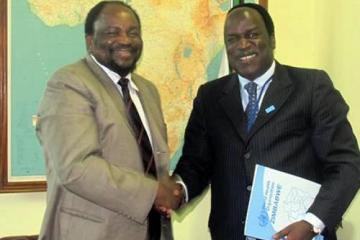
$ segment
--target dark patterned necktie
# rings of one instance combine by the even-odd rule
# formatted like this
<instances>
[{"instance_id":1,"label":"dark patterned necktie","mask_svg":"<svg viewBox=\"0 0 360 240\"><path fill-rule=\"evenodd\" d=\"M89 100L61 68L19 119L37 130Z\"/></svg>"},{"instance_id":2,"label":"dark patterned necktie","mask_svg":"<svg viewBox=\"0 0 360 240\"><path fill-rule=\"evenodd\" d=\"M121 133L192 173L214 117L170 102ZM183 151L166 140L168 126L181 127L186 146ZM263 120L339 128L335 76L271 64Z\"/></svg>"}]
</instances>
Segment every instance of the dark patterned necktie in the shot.
<instances>
[{"instance_id":1,"label":"dark patterned necktie","mask_svg":"<svg viewBox=\"0 0 360 240\"><path fill-rule=\"evenodd\" d=\"M248 104L246 108L247 122L247 132L249 132L254 123L255 122L258 110L257 93L257 84L253 82L248 82L244 87L247 91L249 96L248 97Z\"/></svg>"},{"instance_id":2,"label":"dark patterned necktie","mask_svg":"<svg viewBox=\"0 0 360 240\"><path fill-rule=\"evenodd\" d=\"M137 138L137 141L140 146L145 173L153 175L156 179L156 166L155 166L153 154L149 138L143 125L141 119L135 106L130 96L128 85L129 80L126 78L122 78L117 82L121 87L123 95L123 100L125 104L127 110L129 122L133 129ZM160 215L152 208L148 216L148 240L159 240L161 235L160 222Z\"/></svg>"},{"instance_id":3,"label":"dark patterned necktie","mask_svg":"<svg viewBox=\"0 0 360 240\"><path fill-rule=\"evenodd\" d=\"M156 177L156 171L153 154L149 138L143 125L141 119L135 106L130 96L128 85L129 80L126 78L122 78L117 82L121 87L123 95L123 100L125 104L127 110L129 122L133 129L137 138L137 141L140 147L145 171L145 173L149 173Z\"/></svg>"}]
</instances>

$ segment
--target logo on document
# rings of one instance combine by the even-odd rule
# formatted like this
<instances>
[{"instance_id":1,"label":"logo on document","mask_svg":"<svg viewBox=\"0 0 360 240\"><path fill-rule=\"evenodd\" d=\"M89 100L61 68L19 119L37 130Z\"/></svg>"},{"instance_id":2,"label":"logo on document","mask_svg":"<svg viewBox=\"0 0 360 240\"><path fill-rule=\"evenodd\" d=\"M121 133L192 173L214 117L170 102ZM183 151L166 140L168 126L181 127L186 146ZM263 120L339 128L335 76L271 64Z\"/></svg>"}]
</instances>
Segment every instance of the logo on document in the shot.
<instances>
[{"instance_id":1,"label":"logo on document","mask_svg":"<svg viewBox=\"0 0 360 240\"><path fill-rule=\"evenodd\" d=\"M265 205L266 204L264 204L260 213L258 217L259 222L259 226L264 227L269 223L269 220L267 212Z\"/></svg>"}]
</instances>

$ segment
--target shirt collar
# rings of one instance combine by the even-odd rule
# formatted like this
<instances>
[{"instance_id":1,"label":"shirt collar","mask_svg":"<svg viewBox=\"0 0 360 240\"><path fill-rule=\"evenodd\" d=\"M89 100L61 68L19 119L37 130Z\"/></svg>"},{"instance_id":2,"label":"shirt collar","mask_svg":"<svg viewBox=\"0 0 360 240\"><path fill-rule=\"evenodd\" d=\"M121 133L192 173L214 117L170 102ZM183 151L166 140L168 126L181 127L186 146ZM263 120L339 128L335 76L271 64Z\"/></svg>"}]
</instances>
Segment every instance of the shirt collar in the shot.
<instances>
[{"instance_id":1,"label":"shirt collar","mask_svg":"<svg viewBox=\"0 0 360 240\"><path fill-rule=\"evenodd\" d=\"M115 72L98 62L96 58L92 55L90 55L95 62L107 75L115 84L117 86L118 86L117 82L119 81L120 77L120 75L119 74ZM137 86L136 85L132 80L132 77L130 72L125 78L126 78L129 80L130 88L132 88L137 91L139 91Z\"/></svg>"},{"instance_id":2,"label":"shirt collar","mask_svg":"<svg viewBox=\"0 0 360 240\"><path fill-rule=\"evenodd\" d=\"M272 77L275 71L275 61L273 61L273 62L269 69L262 75L254 80L252 81L255 82L257 84L258 88L262 88L266 81ZM242 88L248 83L251 81L243 77L238 74L238 78L240 82Z\"/></svg>"}]
</instances>

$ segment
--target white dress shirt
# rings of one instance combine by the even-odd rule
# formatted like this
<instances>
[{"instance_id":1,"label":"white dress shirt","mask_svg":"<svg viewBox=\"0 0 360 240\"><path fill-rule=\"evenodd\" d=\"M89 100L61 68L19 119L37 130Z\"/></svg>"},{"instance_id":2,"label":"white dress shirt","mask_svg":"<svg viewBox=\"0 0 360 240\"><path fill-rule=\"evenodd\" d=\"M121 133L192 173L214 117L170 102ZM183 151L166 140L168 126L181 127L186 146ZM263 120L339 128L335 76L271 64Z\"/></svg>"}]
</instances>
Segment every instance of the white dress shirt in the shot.
<instances>
[{"instance_id":1,"label":"white dress shirt","mask_svg":"<svg viewBox=\"0 0 360 240\"><path fill-rule=\"evenodd\" d=\"M149 124L147 119L143 108L138 94L139 90L134 82L132 80L130 72L126 77L129 81L128 85L130 96L131 99L134 104L139 115L146 132L150 141L151 146L153 146ZM92 54L91 56L97 65L98 64L104 71L114 83L122 96L122 93L121 86L117 83L120 79L120 75L117 73L111 70L97 61L95 57Z\"/></svg>"},{"instance_id":2,"label":"white dress shirt","mask_svg":"<svg viewBox=\"0 0 360 240\"><path fill-rule=\"evenodd\" d=\"M274 60L270 68L262 75L254 80L252 81L257 84L257 93L258 105L258 109L260 109L262 101L269 86L272 81L272 78L274 74L275 70L275 62ZM244 88L246 84L250 82L251 81L247 79L238 74L238 78L240 83L240 93L241 93L243 109L245 110L248 103L248 93L245 88Z\"/></svg>"}]
</instances>

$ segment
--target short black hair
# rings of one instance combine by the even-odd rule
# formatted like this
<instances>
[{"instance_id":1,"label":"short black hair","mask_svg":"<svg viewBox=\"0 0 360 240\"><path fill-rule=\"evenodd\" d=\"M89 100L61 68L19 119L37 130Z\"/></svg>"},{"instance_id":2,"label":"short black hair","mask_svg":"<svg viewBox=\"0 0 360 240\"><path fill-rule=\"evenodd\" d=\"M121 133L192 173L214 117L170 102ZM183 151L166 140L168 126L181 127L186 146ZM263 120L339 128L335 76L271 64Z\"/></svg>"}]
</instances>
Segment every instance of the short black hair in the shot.
<instances>
[{"instance_id":1,"label":"short black hair","mask_svg":"<svg viewBox=\"0 0 360 240\"><path fill-rule=\"evenodd\" d=\"M85 29L85 36L92 35L93 35L94 31L94 24L95 22L98 18L100 14L104 7L108 4L117 4L129 9L129 10L133 12L139 24L140 30L141 28L141 24L139 16L136 11L135 9L134 9L129 5L128 4L121 1L101 1L92 8L91 8L86 17L84 31Z\"/></svg>"},{"instance_id":2,"label":"short black hair","mask_svg":"<svg viewBox=\"0 0 360 240\"><path fill-rule=\"evenodd\" d=\"M275 36L275 31L273 21L270 15L266 9L260 5L259 4L249 3L244 3L233 6L228 12L229 15L233 10L246 7L251 8L257 11L261 16L265 24L266 28L267 31L270 36Z\"/></svg>"}]
</instances>

